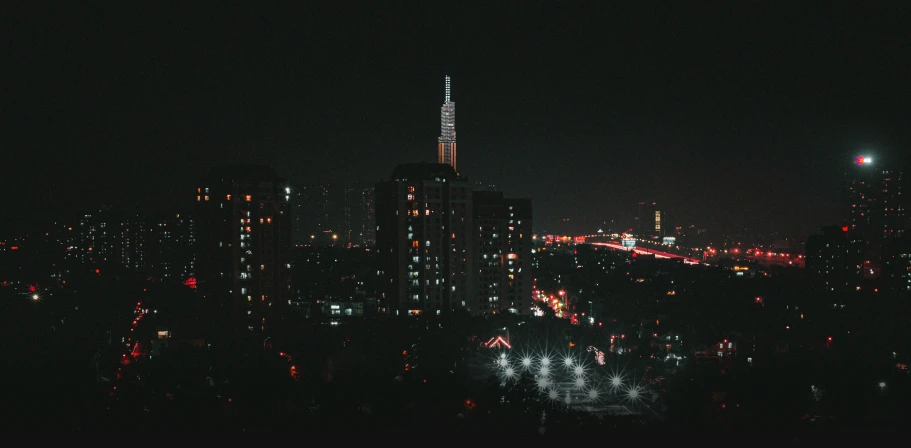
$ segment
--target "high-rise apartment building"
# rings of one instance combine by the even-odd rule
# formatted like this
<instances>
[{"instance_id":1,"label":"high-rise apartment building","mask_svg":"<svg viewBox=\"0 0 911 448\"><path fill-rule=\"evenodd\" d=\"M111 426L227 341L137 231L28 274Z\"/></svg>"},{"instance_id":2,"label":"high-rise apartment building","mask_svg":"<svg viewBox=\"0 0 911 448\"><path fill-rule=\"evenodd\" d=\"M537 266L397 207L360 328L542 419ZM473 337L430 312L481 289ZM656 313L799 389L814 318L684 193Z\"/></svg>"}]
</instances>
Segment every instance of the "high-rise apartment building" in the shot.
<instances>
[{"instance_id":1,"label":"high-rise apartment building","mask_svg":"<svg viewBox=\"0 0 911 448\"><path fill-rule=\"evenodd\" d=\"M391 315L439 314L460 308L467 309L474 296L471 283L474 271L471 189L469 183L448 164L413 163L396 166L390 180L376 184L376 227L377 255L380 268L380 292L381 310Z\"/></svg>"},{"instance_id":2,"label":"high-rise apartment building","mask_svg":"<svg viewBox=\"0 0 911 448\"><path fill-rule=\"evenodd\" d=\"M361 245L370 246L374 246L376 242L375 221L375 197L374 186L358 189L356 199L358 210L358 219L355 223L355 229L360 233L356 237L356 242Z\"/></svg>"},{"instance_id":3,"label":"high-rise apartment building","mask_svg":"<svg viewBox=\"0 0 911 448\"><path fill-rule=\"evenodd\" d=\"M355 183L343 185L340 211L342 212L341 231L338 238L341 243L349 247L371 245L375 244L375 238L373 210L374 193L372 188Z\"/></svg>"},{"instance_id":4,"label":"high-rise apartment building","mask_svg":"<svg viewBox=\"0 0 911 448\"><path fill-rule=\"evenodd\" d=\"M844 221L852 236L861 241L863 246L866 275L878 273L883 254L882 247L893 239L902 238L905 230L905 203L902 194L902 171L872 158L860 155L845 171L844 204Z\"/></svg>"},{"instance_id":5,"label":"high-rise apartment building","mask_svg":"<svg viewBox=\"0 0 911 448\"><path fill-rule=\"evenodd\" d=\"M863 242L850 232L848 226L828 226L822 228L820 234L809 236L806 245L806 268L811 278L812 285L815 290L828 294L841 294L853 291L859 290L863 276Z\"/></svg>"},{"instance_id":6,"label":"high-rise apartment building","mask_svg":"<svg viewBox=\"0 0 911 448\"><path fill-rule=\"evenodd\" d=\"M882 215L882 221L881 228L883 241L887 241L904 237L906 230L906 204L905 199L902 195L903 172L899 169L883 169L881 174L882 178L881 183L879 186L880 190L881 206L878 208Z\"/></svg>"},{"instance_id":7,"label":"high-rise apartment building","mask_svg":"<svg viewBox=\"0 0 911 448\"><path fill-rule=\"evenodd\" d=\"M472 197L474 227L474 253L476 261L476 279L471 283L475 286L476 302L468 310L479 314L508 312L520 314L531 314L532 265L532 208L530 199L505 199L502 192L476 191Z\"/></svg>"},{"instance_id":8,"label":"high-rise apartment building","mask_svg":"<svg viewBox=\"0 0 911 448\"><path fill-rule=\"evenodd\" d=\"M149 231L149 224L143 219L137 216L132 216L121 220L120 227L119 257L122 265L131 270L142 272L146 270L148 255L147 253L149 248L147 238Z\"/></svg>"},{"instance_id":9,"label":"high-rise apartment building","mask_svg":"<svg viewBox=\"0 0 911 448\"><path fill-rule=\"evenodd\" d=\"M312 185L297 184L292 188L293 202L293 210L292 214L293 226L293 238L294 244L311 244L323 241L324 234L328 234L330 240L335 231L330 220L330 213L332 209L330 201L329 186L320 184Z\"/></svg>"},{"instance_id":10,"label":"high-rise apartment building","mask_svg":"<svg viewBox=\"0 0 911 448\"><path fill-rule=\"evenodd\" d=\"M174 279L184 281L195 274L195 220L188 214L175 214L146 220L144 224L147 232L142 241L144 255L141 260L145 263L145 269L150 277L163 281Z\"/></svg>"},{"instance_id":11,"label":"high-rise apartment building","mask_svg":"<svg viewBox=\"0 0 911 448\"><path fill-rule=\"evenodd\" d=\"M72 226L67 233L67 257L88 264L116 264L118 260L119 234L117 220L109 209L101 209L96 212L84 214L76 225Z\"/></svg>"},{"instance_id":12,"label":"high-rise apartment building","mask_svg":"<svg viewBox=\"0 0 911 448\"><path fill-rule=\"evenodd\" d=\"M884 281L884 285L894 291L899 291L905 293L911 293L911 237L906 236L891 240L883 249L884 254L883 258L882 277Z\"/></svg>"},{"instance_id":13,"label":"high-rise apartment building","mask_svg":"<svg viewBox=\"0 0 911 448\"><path fill-rule=\"evenodd\" d=\"M531 312L532 288L532 208L530 200L504 198L502 192L490 191L473 192L469 183L446 164L416 163L400 165L394 171L390 180L376 185L376 221L377 255L380 268L380 301L387 314L400 315L440 314L453 310L463 310L476 314L492 314L508 312L526 314Z\"/></svg>"},{"instance_id":14,"label":"high-rise apartment building","mask_svg":"<svg viewBox=\"0 0 911 448\"><path fill-rule=\"evenodd\" d=\"M445 99L444 103L441 107L441 131L438 140L438 147L437 162L441 164L446 164L452 166L457 172L455 117L455 104L451 99L451 81L449 76L445 76Z\"/></svg>"},{"instance_id":15,"label":"high-rise apartment building","mask_svg":"<svg viewBox=\"0 0 911 448\"><path fill-rule=\"evenodd\" d=\"M290 189L286 181L278 177L273 168L256 165L217 165L201 182L195 194L197 210L195 226L198 230L196 267L197 288L202 298L221 311L221 315L212 317L221 320L220 328L231 328L242 333L263 334L291 301L291 216Z\"/></svg>"}]
</instances>

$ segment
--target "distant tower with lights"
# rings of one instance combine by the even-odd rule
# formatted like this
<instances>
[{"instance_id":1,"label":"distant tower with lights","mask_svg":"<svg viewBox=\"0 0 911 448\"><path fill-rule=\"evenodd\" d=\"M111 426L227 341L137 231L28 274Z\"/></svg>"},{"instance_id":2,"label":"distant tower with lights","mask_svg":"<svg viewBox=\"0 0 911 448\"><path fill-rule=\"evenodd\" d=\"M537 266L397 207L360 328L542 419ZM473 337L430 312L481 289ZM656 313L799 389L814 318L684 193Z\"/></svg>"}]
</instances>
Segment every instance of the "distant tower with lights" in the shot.
<instances>
[{"instance_id":1,"label":"distant tower with lights","mask_svg":"<svg viewBox=\"0 0 911 448\"><path fill-rule=\"evenodd\" d=\"M441 108L441 132L438 141L438 148L437 163L446 164L452 166L457 172L455 118L455 104L451 99L451 83L450 76L445 76L445 101Z\"/></svg>"}]
</instances>

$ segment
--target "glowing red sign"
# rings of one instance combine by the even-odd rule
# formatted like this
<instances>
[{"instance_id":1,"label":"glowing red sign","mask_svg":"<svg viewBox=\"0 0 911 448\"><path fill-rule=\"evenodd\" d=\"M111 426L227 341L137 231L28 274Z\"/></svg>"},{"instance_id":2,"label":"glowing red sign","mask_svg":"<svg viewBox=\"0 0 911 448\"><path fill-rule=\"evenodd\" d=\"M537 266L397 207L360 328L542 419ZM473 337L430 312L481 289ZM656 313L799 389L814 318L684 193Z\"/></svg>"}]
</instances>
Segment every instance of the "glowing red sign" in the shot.
<instances>
[{"instance_id":1,"label":"glowing red sign","mask_svg":"<svg viewBox=\"0 0 911 448\"><path fill-rule=\"evenodd\" d=\"M505 347L511 350L511 345L504 339L500 335L492 338L486 343L484 345L489 348L501 347Z\"/></svg>"},{"instance_id":2,"label":"glowing red sign","mask_svg":"<svg viewBox=\"0 0 911 448\"><path fill-rule=\"evenodd\" d=\"M192 289L195 289L197 285L197 281L195 277L189 277L182 283L186 286L187 286Z\"/></svg>"}]
</instances>

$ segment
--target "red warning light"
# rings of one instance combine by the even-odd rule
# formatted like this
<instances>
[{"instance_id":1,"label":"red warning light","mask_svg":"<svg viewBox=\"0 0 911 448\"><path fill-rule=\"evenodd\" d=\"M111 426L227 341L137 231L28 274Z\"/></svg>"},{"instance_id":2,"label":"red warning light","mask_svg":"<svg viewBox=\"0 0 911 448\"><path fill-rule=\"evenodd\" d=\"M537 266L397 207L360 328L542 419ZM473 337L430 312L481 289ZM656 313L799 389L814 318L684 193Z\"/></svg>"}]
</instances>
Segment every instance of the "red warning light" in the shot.
<instances>
[{"instance_id":1,"label":"red warning light","mask_svg":"<svg viewBox=\"0 0 911 448\"><path fill-rule=\"evenodd\" d=\"M855 161L857 165L863 165L865 162L865 157L861 156L857 156L859 157L856 157Z\"/></svg>"},{"instance_id":2,"label":"red warning light","mask_svg":"<svg viewBox=\"0 0 911 448\"><path fill-rule=\"evenodd\" d=\"M843 232L848 232L849 228L848 226L843 226L842 229Z\"/></svg>"},{"instance_id":3,"label":"red warning light","mask_svg":"<svg viewBox=\"0 0 911 448\"><path fill-rule=\"evenodd\" d=\"M828 337L828 339L827 337L828 341L832 341L832 337Z\"/></svg>"}]
</instances>

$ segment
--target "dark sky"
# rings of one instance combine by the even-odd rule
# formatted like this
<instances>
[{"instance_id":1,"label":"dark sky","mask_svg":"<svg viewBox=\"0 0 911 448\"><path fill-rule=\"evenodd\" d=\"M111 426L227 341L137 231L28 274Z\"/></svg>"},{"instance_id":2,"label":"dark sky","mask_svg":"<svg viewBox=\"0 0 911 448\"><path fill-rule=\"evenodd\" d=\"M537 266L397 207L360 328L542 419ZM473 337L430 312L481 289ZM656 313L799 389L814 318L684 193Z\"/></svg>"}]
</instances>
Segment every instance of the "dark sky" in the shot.
<instances>
[{"instance_id":1,"label":"dark sky","mask_svg":"<svg viewBox=\"0 0 911 448\"><path fill-rule=\"evenodd\" d=\"M909 152L911 13L908 2L874 2L767 6L768 2L634 2L634 7L603 6L586 10L535 2L453 2L415 2L414 8L393 2L277 2L308 6L255 6L250 2L182 2L180 7L55 3L8 8L2 91L3 192L0 209L14 211L4 224L22 225L60 213L96 207L100 203L165 211L189 203L198 178L216 162L253 162L274 165L282 175L313 182L374 181L387 177L396 163L434 158L445 74L452 75L461 173L472 179L494 183L510 195L534 198L537 228L558 230L559 217L571 217L571 231L591 231L606 219L628 224L639 200L653 200L684 223L705 224L712 220L763 231L806 232L836 220L842 166L862 150L881 159Z\"/></svg>"}]
</instances>

